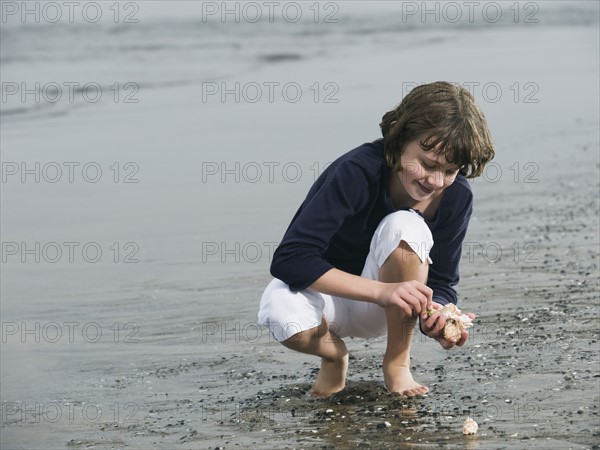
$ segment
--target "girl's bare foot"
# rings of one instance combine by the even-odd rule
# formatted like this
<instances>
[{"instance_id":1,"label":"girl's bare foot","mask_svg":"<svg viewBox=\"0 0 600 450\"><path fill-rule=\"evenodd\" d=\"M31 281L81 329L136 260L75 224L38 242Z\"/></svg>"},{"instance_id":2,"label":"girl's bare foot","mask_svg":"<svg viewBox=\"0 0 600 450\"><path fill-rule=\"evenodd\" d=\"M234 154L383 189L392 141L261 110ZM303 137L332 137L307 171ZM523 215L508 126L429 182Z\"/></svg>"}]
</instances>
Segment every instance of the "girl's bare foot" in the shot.
<instances>
[{"instance_id":1,"label":"girl's bare foot","mask_svg":"<svg viewBox=\"0 0 600 450\"><path fill-rule=\"evenodd\" d=\"M413 397L423 395L429 392L428 388L414 381L408 365L387 364L384 360L383 367L384 381L388 390L393 393L399 393L408 397Z\"/></svg>"},{"instance_id":2,"label":"girl's bare foot","mask_svg":"<svg viewBox=\"0 0 600 450\"><path fill-rule=\"evenodd\" d=\"M348 361L349 357L347 353L339 360L327 360L322 357L321 366L314 385L310 393L311 396L316 397L326 397L345 389L346 374L348 367Z\"/></svg>"}]
</instances>

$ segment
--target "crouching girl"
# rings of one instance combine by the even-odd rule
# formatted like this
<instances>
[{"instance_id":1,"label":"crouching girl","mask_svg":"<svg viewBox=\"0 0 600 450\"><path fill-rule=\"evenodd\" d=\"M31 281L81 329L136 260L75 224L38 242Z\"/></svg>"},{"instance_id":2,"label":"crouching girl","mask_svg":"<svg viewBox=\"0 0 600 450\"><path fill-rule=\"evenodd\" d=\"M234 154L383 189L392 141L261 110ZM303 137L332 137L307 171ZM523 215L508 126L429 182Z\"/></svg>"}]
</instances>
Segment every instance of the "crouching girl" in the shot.
<instances>
[{"instance_id":1,"label":"crouching girl","mask_svg":"<svg viewBox=\"0 0 600 450\"><path fill-rule=\"evenodd\" d=\"M327 396L344 389L348 364L348 352L342 338L349 336L371 338L387 334L387 345L383 360L383 377L387 390L409 396L425 395L429 389L414 380L410 371L410 348L414 327L419 319L421 331L445 348L465 345L469 332L463 331L458 341L444 338L445 317L437 312L443 305L458 302L454 286L458 283L461 249L472 212L473 197L467 178L478 177L495 154L485 118L468 91L451 83L437 82L414 88L395 109L385 114L380 125L383 137L371 143L365 143L338 158L319 177L298 209L273 256L271 272L274 278L263 293L258 314L260 324L268 326L273 336L287 348L321 357L321 367L311 393L315 396Z\"/></svg>"}]
</instances>

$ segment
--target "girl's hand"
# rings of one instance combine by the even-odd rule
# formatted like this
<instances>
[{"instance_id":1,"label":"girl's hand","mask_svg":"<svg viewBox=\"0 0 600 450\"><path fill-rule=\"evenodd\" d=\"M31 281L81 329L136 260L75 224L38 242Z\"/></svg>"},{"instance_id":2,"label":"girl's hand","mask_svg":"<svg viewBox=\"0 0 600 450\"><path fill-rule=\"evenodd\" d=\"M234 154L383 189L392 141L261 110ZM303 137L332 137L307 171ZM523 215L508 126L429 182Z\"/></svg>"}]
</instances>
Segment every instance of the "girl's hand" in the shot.
<instances>
[{"instance_id":1,"label":"girl's hand","mask_svg":"<svg viewBox=\"0 0 600 450\"><path fill-rule=\"evenodd\" d=\"M439 342L444 349L450 349L456 345L463 346L468 339L469 333L464 329L461 334L461 338L457 341L445 339L443 335L443 331L446 323L446 317L435 312L425 319L421 315L420 326L423 333ZM432 301L432 310L438 310L442 308L442 305ZM471 313L464 313L473 320L476 316Z\"/></svg>"},{"instance_id":2,"label":"girl's hand","mask_svg":"<svg viewBox=\"0 0 600 450\"><path fill-rule=\"evenodd\" d=\"M432 295L433 291L427 286L415 280L397 283L383 283L383 290L379 298L378 304L383 307L396 306L400 308L403 312L409 316L425 314L426 316L428 310L432 308Z\"/></svg>"}]
</instances>

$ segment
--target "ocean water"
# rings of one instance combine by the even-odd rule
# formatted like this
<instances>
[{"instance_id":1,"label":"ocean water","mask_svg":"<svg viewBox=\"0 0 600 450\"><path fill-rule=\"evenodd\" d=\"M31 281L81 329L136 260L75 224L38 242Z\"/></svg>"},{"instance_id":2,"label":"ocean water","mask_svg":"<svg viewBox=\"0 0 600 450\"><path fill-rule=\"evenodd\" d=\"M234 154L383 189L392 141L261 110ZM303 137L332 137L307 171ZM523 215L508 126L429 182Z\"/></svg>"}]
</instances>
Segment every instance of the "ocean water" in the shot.
<instances>
[{"instance_id":1,"label":"ocean water","mask_svg":"<svg viewBox=\"0 0 600 450\"><path fill-rule=\"evenodd\" d=\"M454 32L465 31L475 37L482 31L500 29L509 34L512 30L554 27L592 27L598 25L598 5L593 1L560 2L483 3L469 6L462 1L444 5L439 2L327 2L319 5L311 4L278 3L270 7L254 2L233 2L228 6L212 2L175 2L145 1L125 3L118 8L105 4L98 8L69 7L46 8L35 2L3 8L2 47L3 90L2 115L3 123L75 112L83 114L100 103L111 101L133 102L140 99L140 91L170 90L178 86L196 88L203 83L218 83L247 75L274 64L303 64L394 46L417 46L445 39ZM336 98L332 88L322 94ZM207 95L214 95L208 86ZM251 99L255 92L246 92ZM16 82L20 91L14 93ZM273 95L282 95L277 89Z\"/></svg>"}]
</instances>

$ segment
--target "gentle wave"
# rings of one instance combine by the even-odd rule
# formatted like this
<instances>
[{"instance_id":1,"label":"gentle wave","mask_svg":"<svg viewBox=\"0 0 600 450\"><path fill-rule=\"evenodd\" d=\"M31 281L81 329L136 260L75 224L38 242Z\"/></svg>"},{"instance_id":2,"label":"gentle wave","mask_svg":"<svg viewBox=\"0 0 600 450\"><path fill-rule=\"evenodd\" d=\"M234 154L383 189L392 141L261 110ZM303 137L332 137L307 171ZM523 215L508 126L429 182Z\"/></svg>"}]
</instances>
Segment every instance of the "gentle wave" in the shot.
<instances>
[{"instance_id":1,"label":"gentle wave","mask_svg":"<svg viewBox=\"0 0 600 450\"><path fill-rule=\"evenodd\" d=\"M503 8L504 19L495 24L482 19L479 13L471 23L466 16L456 23L421 20L418 16L404 17L399 9L365 10L355 14L339 15L339 23L315 23L308 19L296 24L281 21L252 23L222 23L215 21L204 23L198 17L181 12L179 17L171 11L169 16L135 24L25 24L1 27L3 82L32 83L42 80L93 80L109 90L111 83L133 81L141 88L150 89L167 88L217 79L225 80L271 64L295 64L332 53L355 51L358 44L366 48L375 48L391 42L407 46L440 44L454 31L479 33L489 29L509 31L526 27L565 27L598 26L598 4L573 2L565 6L545 7L529 11L529 17L521 4L519 20L515 21L507 3ZM42 117L48 114L65 113L73 104L59 108L51 106L24 105L14 96L3 102L2 119L18 120L29 117ZM526 5L538 5L534 1Z\"/></svg>"}]
</instances>

